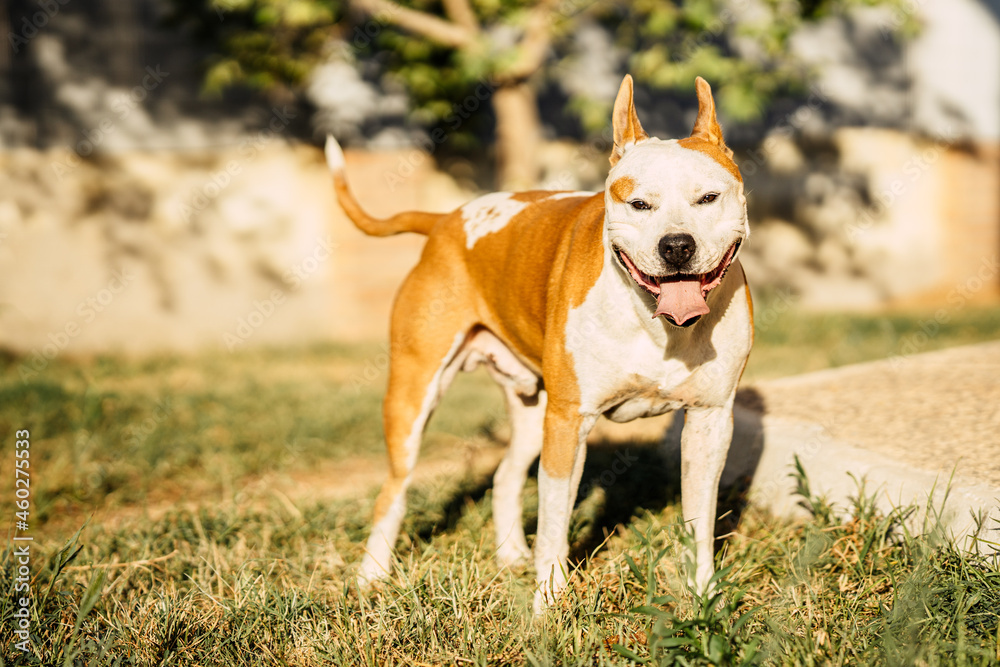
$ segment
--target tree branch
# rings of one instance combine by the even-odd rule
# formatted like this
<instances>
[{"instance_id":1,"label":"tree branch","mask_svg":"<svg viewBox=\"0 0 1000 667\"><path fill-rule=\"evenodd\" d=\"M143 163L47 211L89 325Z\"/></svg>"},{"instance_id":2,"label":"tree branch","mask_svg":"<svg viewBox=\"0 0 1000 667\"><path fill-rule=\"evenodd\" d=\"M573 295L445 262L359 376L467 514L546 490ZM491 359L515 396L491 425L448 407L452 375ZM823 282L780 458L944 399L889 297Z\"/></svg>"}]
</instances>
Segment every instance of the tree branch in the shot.
<instances>
[{"instance_id":1,"label":"tree branch","mask_svg":"<svg viewBox=\"0 0 1000 667\"><path fill-rule=\"evenodd\" d=\"M457 24L467 30L470 34L474 35L480 33L480 25L468 0L442 0L444 7L446 13L453 23Z\"/></svg>"},{"instance_id":2,"label":"tree branch","mask_svg":"<svg viewBox=\"0 0 1000 667\"><path fill-rule=\"evenodd\" d=\"M424 12L403 7L390 0L354 0L355 5L378 21L394 24L402 28L445 46L464 48L472 44L473 36L468 29Z\"/></svg>"},{"instance_id":3,"label":"tree branch","mask_svg":"<svg viewBox=\"0 0 1000 667\"><path fill-rule=\"evenodd\" d=\"M539 69L544 61L551 43L552 18L559 0L544 0L532 9L528 18L524 36L517 48L518 52L518 57L510 66L505 68L498 77L501 82L513 82L525 79Z\"/></svg>"}]
</instances>

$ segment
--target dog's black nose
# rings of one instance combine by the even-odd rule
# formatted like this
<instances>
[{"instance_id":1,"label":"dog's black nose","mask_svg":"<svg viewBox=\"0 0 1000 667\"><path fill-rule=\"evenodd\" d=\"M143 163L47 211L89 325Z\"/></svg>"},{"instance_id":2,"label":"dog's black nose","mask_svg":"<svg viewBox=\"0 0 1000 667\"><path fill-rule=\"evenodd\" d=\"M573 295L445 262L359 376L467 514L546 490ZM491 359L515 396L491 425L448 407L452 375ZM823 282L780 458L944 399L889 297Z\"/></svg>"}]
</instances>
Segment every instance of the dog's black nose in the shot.
<instances>
[{"instance_id":1,"label":"dog's black nose","mask_svg":"<svg viewBox=\"0 0 1000 667\"><path fill-rule=\"evenodd\" d=\"M695 240L690 234L684 233L676 233L674 234L668 234L661 238L659 242L659 252L668 266L679 267L686 263L694 253L696 246Z\"/></svg>"}]
</instances>

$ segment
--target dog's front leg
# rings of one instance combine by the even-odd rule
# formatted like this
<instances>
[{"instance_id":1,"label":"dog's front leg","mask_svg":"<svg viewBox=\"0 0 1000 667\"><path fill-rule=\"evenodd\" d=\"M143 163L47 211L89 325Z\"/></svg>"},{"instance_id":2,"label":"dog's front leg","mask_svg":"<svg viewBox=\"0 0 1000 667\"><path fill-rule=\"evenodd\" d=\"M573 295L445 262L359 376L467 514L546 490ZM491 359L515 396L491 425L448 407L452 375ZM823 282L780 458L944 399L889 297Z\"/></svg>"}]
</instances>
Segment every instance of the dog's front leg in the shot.
<instances>
[{"instance_id":1,"label":"dog's front leg","mask_svg":"<svg viewBox=\"0 0 1000 667\"><path fill-rule=\"evenodd\" d=\"M508 451L495 474L493 494L493 512L496 531L497 557L501 564L509 566L529 562L531 555L524 536L521 497L528 470L540 452L543 440L544 418L547 394L544 390L538 392L533 405L509 386L504 388L511 421L512 434Z\"/></svg>"},{"instance_id":2,"label":"dog's front leg","mask_svg":"<svg viewBox=\"0 0 1000 667\"><path fill-rule=\"evenodd\" d=\"M733 397L723 407L688 408L681 440L682 458L681 483L683 516L686 522L693 524L696 547L694 581L690 582L700 595L708 592L710 580L714 572L714 535L719 481L725 464L733 433Z\"/></svg>"},{"instance_id":3,"label":"dog's front leg","mask_svg":"<svg viewBox=\"0 0 1000 667\"><path fill-rule=\"evenodd\" d=\"M538 477L539 499L538 530L535 543L536 587L534 611L537 616L551 603L566 584L568 576L567 564L569 523L579 486L586 454L586 437L597 418L581 414L578 403L557 400L550 395L544 422L544 440Z\"/></svg>"}]
</instances>

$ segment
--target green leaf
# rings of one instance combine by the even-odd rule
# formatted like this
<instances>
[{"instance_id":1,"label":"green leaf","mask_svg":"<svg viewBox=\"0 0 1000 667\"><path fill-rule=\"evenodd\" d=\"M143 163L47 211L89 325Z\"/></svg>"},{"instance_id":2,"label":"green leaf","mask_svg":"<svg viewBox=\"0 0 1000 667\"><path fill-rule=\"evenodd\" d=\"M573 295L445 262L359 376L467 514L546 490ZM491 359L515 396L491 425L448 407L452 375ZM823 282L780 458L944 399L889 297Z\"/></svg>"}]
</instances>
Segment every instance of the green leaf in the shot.
<instances>
[{"instance_id":1,"label":"green leaf","mask_svg":"<svg viewBox=\"0 0 1000 667\"><path fill-rule=\"evenodd\" d=\"M635 578L641 580L643 579L643 575L641 571L633 559L629 554L624 554L625 560L630 570Z\"/></svg>"},{"instance_id":2,"label":"green leaf","mask_svg":"<svg viewBox=\"0 0 1000 667\"><path fill-rule=\"evenodd\" d=\"M647 664L648 659L640 657L634 652L620 644L614 642L611 646L612 650L613 650L624 657L640 664Z\"/></svg>"},{"instance_id":3,"label":"green leaf","mask_svg":"<svg viewBox=\"0 0 1000 667\"><path fill-rule=\"evenodd\" d=\"M648 605L642 605L633 608L630 610L632 613L650 616L656 618L671 618L672 614L656 607Z\"/></svg>"},{"instance_id":4,"label":"green leaf","mask_svg":"<svg viewBox=\"0 0 1000 667\"><path fill-rule=\"evenodd\" d=\"M91 580L82 598L76 621L76 627L79 628L85 618L89 614L100 599L107 576L107 570L102 568L92 576Z\"/></svg>"}]
</instances>

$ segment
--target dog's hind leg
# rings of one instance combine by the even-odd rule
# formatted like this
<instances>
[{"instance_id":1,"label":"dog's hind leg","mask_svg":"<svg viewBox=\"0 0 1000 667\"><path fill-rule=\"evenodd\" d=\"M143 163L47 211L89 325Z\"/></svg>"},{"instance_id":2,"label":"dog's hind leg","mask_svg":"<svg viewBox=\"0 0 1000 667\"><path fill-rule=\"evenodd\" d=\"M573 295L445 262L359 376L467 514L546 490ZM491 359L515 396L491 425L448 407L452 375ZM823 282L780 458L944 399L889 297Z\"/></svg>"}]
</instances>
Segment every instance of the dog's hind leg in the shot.
<instances>
[{"instance_id":1,"label":"dog's hind leg","mask_svg":"<svg viewBox=\"0 0 1000 667\"><path fill-rule=\"evenodd\" d=\"M383 406L383 421L390 467L389 475L376 500L373 526L358 576L359 585L364 585L387 576L390 570L392 553L406 509L406 493L417 458L424 429L443 393L460 368L469 327L456 315L461 309L438 313L435 305L437 297L423 297L430 292L420 287L418 280L409 280L402 289L394 307L390 370L388 387Z\"/></svg>"},{"instance_id":2,"label":"dog's hind leg","mask_svg":"<svg viewBox=\"0 0 1000 667\"><path fill-rule=\"evenodd\" d=\"M511 424L511 437L508 449L495 474L493 493L493 514L496 533L497 558L501 565L510 566L528 561L531 555L525 539L522 522L522 493L528 470L541 451L544 417L547 395L541 388L539 377L515 356L504 343L488 330L480 328L471 336L466 347L467 355L463 364L463 370L470 371L480 364L485 364L492 378L503 388Z\"/></svg>"}]
</instances>

